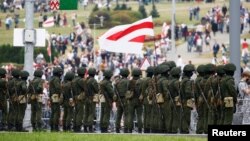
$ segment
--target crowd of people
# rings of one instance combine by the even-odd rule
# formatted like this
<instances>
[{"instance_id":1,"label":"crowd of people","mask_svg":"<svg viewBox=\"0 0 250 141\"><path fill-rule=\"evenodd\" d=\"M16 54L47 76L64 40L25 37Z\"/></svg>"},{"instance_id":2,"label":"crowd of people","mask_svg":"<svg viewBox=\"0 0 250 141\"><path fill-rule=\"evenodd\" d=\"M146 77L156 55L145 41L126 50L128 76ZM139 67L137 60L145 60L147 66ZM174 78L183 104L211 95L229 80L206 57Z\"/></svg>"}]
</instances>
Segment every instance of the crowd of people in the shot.
<instances>
[{"instance_id":1,"label":"crowd of people","mask_svg":"<svg viewBox=\"0 0 250 141\"><path fill-rule=\"evenodd\" d=\"M31 122L33 131L43 131L42 120L42 109L45 103L51 111L49 124L51 131L96 132L96 105L100 105L100 121L99 128L102 133L106 133L110 131L110 117L113 107L116 107L115 132L131 133L136 130L139 133L182 133L186 134L190 133L189 126L190 126L191 110L195 109L198 114L198 121L196 127L196 134L207 133L207 125L230 125L233 121L233 115L236 110L238 97L241 100L249 98L249 89L247 84L250 77L249 72L242 72L242 80L238 86L235 86L233 75L236 69L234 64L230 64L216 66L212 64L199 65L196 70L193 64L184 65L183 70L172 61L167 61L155 67L149 66L146 71L146 76L142 77L142 71L138 68L133 68L131 72L126 68L121 68L116 76L111 69L103 69L103 77L100 81L96 76L97 72L96 68L79 67L76 72L69 71L64 74L62 67L54 67L49 81L43 79L44 72L40 69L35 70L33 80L27 82L28 77L30 76L28 72L15 69L10 70L11 78L6 78L7 71L1 67L0 72L0 95L2 116L1 121L1 129L9 131L25 131L23 128L23 121L27 104L31 104ZM239 88L239 95L235 88L235 87ZM44 97L47 97L46 102L44 102ZM62 125L59 124L61 119Z\"/></svg>"}]
</instances>

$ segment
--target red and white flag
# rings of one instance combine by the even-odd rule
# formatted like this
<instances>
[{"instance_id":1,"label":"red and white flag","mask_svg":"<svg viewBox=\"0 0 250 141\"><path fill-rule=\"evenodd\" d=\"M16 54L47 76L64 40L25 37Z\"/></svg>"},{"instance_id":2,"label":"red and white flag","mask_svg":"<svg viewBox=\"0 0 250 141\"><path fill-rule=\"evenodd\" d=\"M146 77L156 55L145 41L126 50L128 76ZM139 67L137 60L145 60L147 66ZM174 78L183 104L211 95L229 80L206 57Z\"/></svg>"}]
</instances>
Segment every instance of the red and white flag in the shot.
<instances>
[{"instance_id":1,"label":"red and white flag","mask_svg":"<svg viewBox=\"0 0 250 141\"><path fill-rule=\"evenodd\" d=\"M59 8L59 4L60 6L59 0L50 0L49 5L50 5L50 9L53 10L58 10Z\"/></svg>"},{"instance_id":2,"label":"red and white flag","mask_svg":"<svg viewBox=\"0 0 250 141\"><path fill-rule=\"evenodd\" d=\"M45 21L43 23L43 27L53 27L54 25L54 17L50 17Z\"/></svg>"},{"instance_id":3,"label":"red and white flag","mask_svg":"<svg viewBox=\"0 0 250 141\"><path fill-rule=\"evenodd\" d=\"M122 25L114 27L109 30L100 37L99 37L98 41L100 48L111 52L125 53L142 54L143 43L146 35L153 36L154 36L152 17L151 16L149 17L141 20L131 24L126 25Z\"/></svg>"}]
</instances>

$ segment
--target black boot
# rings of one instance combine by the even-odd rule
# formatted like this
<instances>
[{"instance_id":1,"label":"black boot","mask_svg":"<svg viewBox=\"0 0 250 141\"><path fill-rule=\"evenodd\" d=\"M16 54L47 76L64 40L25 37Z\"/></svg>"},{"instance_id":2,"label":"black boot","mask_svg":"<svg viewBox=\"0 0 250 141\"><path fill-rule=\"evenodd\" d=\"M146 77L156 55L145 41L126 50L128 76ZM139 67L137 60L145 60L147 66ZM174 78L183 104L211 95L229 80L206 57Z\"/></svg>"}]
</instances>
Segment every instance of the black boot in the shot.
<instances>
[{"instance_id":1,"label":"black boot","mask_svg":"<svg viewBox=\"0 0 250 141\"><path fill-rule=\"evenodd\" d=\"M132 133L132 129L128 129L128 133Z\"/></svg>"},{"instance_id":2,"label":"black boot","mask_svg":"<svg viewBox=\"0 0 250 141\"><path fill-rule=\"evenodd\" d=\"M55 132L59 132L59 125L55 125L54 128L55 126L54 130Z\"/></svg>"},{"instance_id":3,"label":"black boot","mask_svg":"<svg viewBox=\"0 0 250 141\"><path fill-rule=\"evenodd\" d=\"M88 133L88 128L87 130L88 126L84 126L84 132L87 133Z\"/></svg>"},{"instance_id":4,"label":"black boot","mask_svg":"<svg viewBox=\"0 0 250 141\"><path fill-rule=\"evenodd\" d=\"M94 131L93 130L93 126L91 124L89 127L89 133L93 133Z\"/></svg>"},{"instance_id":5,"label":"black boot","mask_svg":"<svg viewBox=\"0 0 250 141\"><path fill-rule=\"evenodd\" d=\"M142 128L138 128L138 133L142 133Z\"/></svg>"},{"instance_id":6,"label":"black boot","mask_svg":"<svg viewBox=\"0 0 250 141\"><path fill-rule=\"evenodd\" d=\"M128 129L126 128L124 128L124 133L128 133Z\"/></svg>"},{"instance_id":7,"label":"black boot","mask_svg":"<svg viewBox=\"0 0 250 141\"><path fill-rule=\"evenodd\" d=\"M120 133L120 128L116 128L116 133Z\"/></svg>"},{"instance_id":8,"label":"black boot","mask_svg":"<svg viewBox=\"0 0 250 141\"><path fill-rule=\"evenodd\" d=\"M145 128L144 131L144 133L149 133L150 130L147 128Z\"/></svg>"},{"instance_id":9,"label":"black boot","mask_svg":"<svg viewBox=\"0 0 250 141\"><path fill-rule=\"evenodd\" d=\"M81 132L81 130L80 126L75 126L74 128L74 132L79 133Z\"/></svg>"}]
</instances>

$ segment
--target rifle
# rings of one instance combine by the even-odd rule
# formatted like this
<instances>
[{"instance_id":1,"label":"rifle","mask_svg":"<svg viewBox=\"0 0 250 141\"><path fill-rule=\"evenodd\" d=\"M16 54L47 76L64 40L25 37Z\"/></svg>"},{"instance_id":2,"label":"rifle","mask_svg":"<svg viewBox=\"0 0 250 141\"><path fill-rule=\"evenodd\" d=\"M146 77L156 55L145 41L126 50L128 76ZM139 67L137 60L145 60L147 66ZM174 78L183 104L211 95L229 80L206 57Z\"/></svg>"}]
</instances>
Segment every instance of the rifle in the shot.
<instances>
[{"instance_id":1,"label":"rifle","mask_svg":"<svg viewBox=\"0 0 250 141\"><path fill-rule=\"evenodd\" d=\"M201 87L199 83L197 83L199 89L204 100L210 112L211 110L211 109L205 96L203 91L202 91Z\"/></svg>"},{"instance_id":2,"label":"rifle","mask_svg":"<svg viewBox=\"0 0 250 141\"><path fill-rule=\"evenodd\" d=\"M118 98L121 104L123 111L125 110L123 103L117 89L115 85L114 87L114 91Z\"/></svg>"}]
</instances>

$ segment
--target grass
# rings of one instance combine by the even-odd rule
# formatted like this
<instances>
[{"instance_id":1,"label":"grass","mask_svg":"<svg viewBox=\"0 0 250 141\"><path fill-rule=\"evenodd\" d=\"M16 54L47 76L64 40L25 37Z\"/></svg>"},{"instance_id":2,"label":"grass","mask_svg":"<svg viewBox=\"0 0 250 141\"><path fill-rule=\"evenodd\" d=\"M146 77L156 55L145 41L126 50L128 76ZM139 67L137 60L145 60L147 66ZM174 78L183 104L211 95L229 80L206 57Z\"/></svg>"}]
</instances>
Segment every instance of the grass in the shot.
<instances>
[{"instance_id":1,"label":"grass","mask_svg":"<svg viewBox=\"0 0 250 141\"><path fill-rule=\"evenodd\" d=\"M106 141L151 141L155 140L160 141L206 141L207 139L208 138L196 137L179 136L175 136L153 135L143 135L145 136L139 135L124 135L96 134L86 134L62 133L14 133L1 133L0 136L2 141L31 141L29 140L36 141L58 141L56 140L63 141L61 140L70 141L77 141L81 140L88 141L99 141L97 140Z\"/></svg>"},{"instance_id":2,"label":"grass","mask_svg":"<svg viewBox=\"0 0 250 141\"><path fill-rule=\"evenodd\" d=\"M221 1L219 1L215 3L204 4L206 3L201 3L197 4L196 2L188 2L190 3L182 2L176 3L176 19L177 23L182 24L180 23L185 23L189 25L194 25L198 23L200 21L189 21L189 7L194 6L199 6L201 9L200 16L205 15L206 12L213 7L217 6L217 5L221 6L225 3ZM156 3L156 7L161 17L153 19L155 23L160 23L167 21L171 21L172 10L172 6L171 2L161 1L160 3ZM0 18L2 21L2 25L0 28L0 45L3 44L13 44L13 29L6 31L4 21L7 14L12 15L14 14L12 13L0 13ZM79 6L79 9L74 11L60 11L61 14L66 13L68 22L71 26L71 14L76 11L78 18L77 16L77 21L80 22L84 21L86 23L90 14L92 9L93 9L94 5L93 4L88 6L86 10L84 10L82 6ZM46 29L50 32L49 33L55 32L56 34L60 33L64 35L67 34L67 35L71 32L73 28L70 26L66 26L68 27L56 27L48 28ZM20 28L24 28L25 22L24 24L25 10L21 10L19 11L20 17L20 22L19 26ZM127 3L129 7L131 7L133 11L138 11L138 2L133 1ZM96 37L100 36L102 34L109 29L97 29L96 32ZM34 28L38 28L38 19L39 13L35 13L34 24ZM150 4L146 6L145 7L148 14L149 14L152 9L152 5ZM161 31L161 27L155 27L155 34L159 34ZM112 3L112 10L114 6L115 8L115 3ZM49 17L53 14L49 13L48 15ZM249 8L250 4L246 3ZM227 4L228 6L228 2L224 2Z\"/></svg>"}]
</instances>

